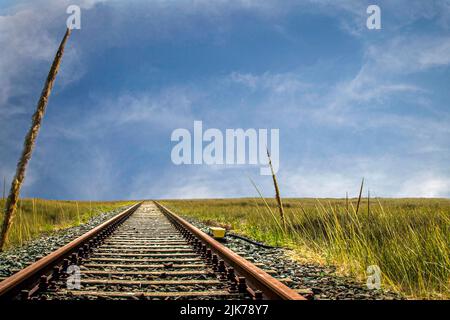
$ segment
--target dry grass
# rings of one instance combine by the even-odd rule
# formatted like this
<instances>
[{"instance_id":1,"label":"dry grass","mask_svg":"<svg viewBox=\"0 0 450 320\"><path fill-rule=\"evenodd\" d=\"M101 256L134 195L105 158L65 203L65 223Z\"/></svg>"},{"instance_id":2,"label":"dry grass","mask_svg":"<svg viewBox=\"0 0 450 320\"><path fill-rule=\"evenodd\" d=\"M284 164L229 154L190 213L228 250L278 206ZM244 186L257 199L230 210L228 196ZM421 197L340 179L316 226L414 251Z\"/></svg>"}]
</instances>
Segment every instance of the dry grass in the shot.
<instances>
[{"instance_id":1,"label":"dry grass","mask_svg":"<svg viewBox=\"0 0 450 320\"><path fill-rule=\"evenodd\" d=\"M287 246L295 249L298 254L311 260L337 265L344 272L364 281L366 268L370 265L378 265L383 273L383 286L396 290L412 298L450 298L450 199L371 199L370 208L367 199L349 199L347 204L346 199L284 199L284 206L287 229L282 228L280 218L276 213L278 205L274 199L248 199L193 200L177 200L161 202L178 213L196 218L211 224L222 224L240 233L270 244Z\"/></svg>"},{"instance_id":2,"label":"dry grass","mask_svg":"<svg viewBox=\"0 0 450 320\"><path fill-rule=\"evenodd\" d=\"M90 202L64 201L33 199L21 199L18 204L18 209L8 238L7 247L21 245L30 240L44 233L66 228L78 225L87 221L92 217L100 213L131 204L131 202ZM0 222L3 220L5 200L0 200Z\"/></svg>"}]
</instances>

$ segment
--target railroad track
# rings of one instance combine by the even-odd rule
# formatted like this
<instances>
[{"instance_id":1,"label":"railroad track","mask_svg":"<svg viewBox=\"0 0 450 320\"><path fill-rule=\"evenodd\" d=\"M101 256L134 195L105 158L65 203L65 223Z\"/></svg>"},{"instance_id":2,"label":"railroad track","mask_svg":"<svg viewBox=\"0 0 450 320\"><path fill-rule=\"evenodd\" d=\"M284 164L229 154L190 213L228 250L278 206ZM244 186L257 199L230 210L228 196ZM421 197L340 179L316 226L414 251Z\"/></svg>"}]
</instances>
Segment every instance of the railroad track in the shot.
<instances>
[{"instance_id":1,"label":"railroad track","mask_svg":"<svg viewBox=\"0 0 450 320\"><path fill-rule=\"evenodd\" d=\"M141 300L164 299L228 299L249 300L272 299L304 300L303 297L270 275L270 270L263 270L232 251L157 202L146 202L136 204L66 245L11 276L0 282L0 299L38 300L109 299L132 299Z\"/></svg>"}]
</instances>

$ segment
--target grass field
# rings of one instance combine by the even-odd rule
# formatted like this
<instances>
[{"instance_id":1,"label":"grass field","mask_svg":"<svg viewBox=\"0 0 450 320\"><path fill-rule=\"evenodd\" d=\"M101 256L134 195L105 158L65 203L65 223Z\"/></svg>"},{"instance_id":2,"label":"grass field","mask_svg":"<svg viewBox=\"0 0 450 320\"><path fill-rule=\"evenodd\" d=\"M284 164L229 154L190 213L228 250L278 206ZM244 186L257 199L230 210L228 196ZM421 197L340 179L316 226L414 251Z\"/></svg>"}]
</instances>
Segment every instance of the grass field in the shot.
<instances>
[{"instance_id":1,"label":"grass field","mask_svg":"<svg viewBox=\"0 0 450 320\"><path fill-rule=\"evenodd\" d=\"M18 207L9 236L7 247L21 245L30 240L44 233L66 228L78 225L87 221L92 217L100 213L131 204L131 202L96 202L64 201L33 199L23 199L19 201ZM0 223L2 222L5 202L4 200L0 200Z\"/></svg>"},{"instance_id":2,"label":"grass field","mask_svg":"<svg viewBox=\"0 0 450 320\"><path fill-rule=\"evenodd\" d=\"M364 282L366 278L366 270L369 265L378 265L382 272L382 286L401 292L409 297L433 299L450 298L450 199L379 199L361 200L358 210L357 199L319 199L285 199L284 204L286 219L286 227L281 223L275 199L221 199L219 200L171 200L161 202L177 213L193 217L212 225L222 225L239 233L273 245L281 245L293 248L298 258L337 266L341 272L357 277Z\"/></svg>"}]
</instances>

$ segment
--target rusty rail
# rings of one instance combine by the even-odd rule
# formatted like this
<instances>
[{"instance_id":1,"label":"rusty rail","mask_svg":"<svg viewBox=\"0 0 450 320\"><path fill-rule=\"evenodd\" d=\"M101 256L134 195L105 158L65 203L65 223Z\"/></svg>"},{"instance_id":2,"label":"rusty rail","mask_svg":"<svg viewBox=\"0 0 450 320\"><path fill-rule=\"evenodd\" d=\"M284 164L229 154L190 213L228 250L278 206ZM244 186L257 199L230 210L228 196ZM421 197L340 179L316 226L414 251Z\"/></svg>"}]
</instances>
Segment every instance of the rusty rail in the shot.
<instances>
[{"instance_id":1,"label":"rusty rail","mask_svg":"<svg viewBox=\"0 0 450 320\"><path fill-rule=\"evenodd\" d=\"M164 268L164 272L160 271L161 278L156 281L144 281L140 278L133 279L134 275L144 273L140 271L123 272L132 275L132 279L120 280L102 279L101 275L121 272L116 270L100 271L93 269L89 271L101 278L85 279L83 283L105 284L112 285L119 284L127 286L144 285L206 284L221 285L213 290L189 292L184 291L164 292L141 292L138 298L173 297L204 297L209 295L226 298L234 297L277 300L305 300L305 298L270 275L253 264L224 246L162 205L155 201L157 208L170 222L164 222L173 228L181 242L193 247L193 253L175 247L171 250L161 248L157 250L149 248L143 249L139 239L119 240L137 242L129 248L110 249L107 240L115 237L127 239L139 232L134 228L121 224L136 211L142 203L137 203L81 236L13 275L0 282L0 299L6 300L17 299L27 300L41 297L50 291L55 292L56 287L64 278L69 265L76 265L88 261L85 266L96 261L128 260L133 256L132 262L153 262L152 266L148 264L144 267ZM199 272L191 270L180 272L176 270L169 271L165 268L198 267L200 264L188 264L194 258L203 261L218 278L210 280L169 280L162 278L162 274L182 275ZM76 296L102 296L128 298L137 293L126 290L104 291L84 291L77 290L69 292ZM142 240L154 235L146 233L147 227L140 231ZM161 232L158 238L165 239L166 234L173 236L167 229ZM119 251L122 258L118 259L113 258L116 253L107 250ZM67 290L58 290L59 294L67 294ZM165 242L155 237L160 246ZM135 264L124 264L135 269ZM178 263L175 267L174 262Z\"/></svg>"},{"instance_id":2,"label":"rusty rail","mask_svg":"<svg viewBox=\"0 0 450 320\"><path fill-rule=\"evenodd\" d=\"M253 289L259 290L265 299L278 300L306 300L305 298L247 260L238 255L205 233L177 215L156 201L155 203L171 221L180 226L185 230L193 235L206 245L230 266L234 268L239 277L244 277L248 283L251 291L250 293L254 296L256 295Z\"/></svg>"},{"instance_id":3,"label":"rusty rail","mask_svg":"<svg viewBox=\"0 0 450 320\"><path fill-rule=\"evenodd\" d=\"M32 288L24 293L27 295L38 289L39 282L44 279L46 281L51 279L55 266L63 262L64 259L71 257L73 261L77 256L89 247L82 248L90 241L98 236L102 237L127 218L142 204L137 203L79 237L62 247L25 268L11 276L0 282L0 299L5 299L12 298L20 293L25 294L20 290L27 288Z\"/></svg>"}]
</instances>

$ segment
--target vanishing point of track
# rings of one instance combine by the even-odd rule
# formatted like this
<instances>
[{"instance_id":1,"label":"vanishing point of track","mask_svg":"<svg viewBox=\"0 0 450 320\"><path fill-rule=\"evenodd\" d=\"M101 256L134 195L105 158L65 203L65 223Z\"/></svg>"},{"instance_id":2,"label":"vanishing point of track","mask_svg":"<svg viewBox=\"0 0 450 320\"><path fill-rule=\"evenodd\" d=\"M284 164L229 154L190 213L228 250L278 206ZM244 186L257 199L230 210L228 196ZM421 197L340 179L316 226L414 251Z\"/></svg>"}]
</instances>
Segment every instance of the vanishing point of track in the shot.
<instances>
[{"instance_id":1,"label":"vanishing point of track","mask_svg":"<svg viewBox=\"0 0 450 320\"><path fill-rule=\"evenodd\" d=\"M74 299L136 299L140 300L163 299L229 299L250 300L273 299L304 300L302 296L279 281L266 272L229 249L157 202L145 202L134 205L76 239L6 279L0 283L0 299L20 299L24 300L45 299L69 300ZM68 274L69 269L77 274ZM73 280L74 275L79 278Z\"/></svg>"}]
</instances>

